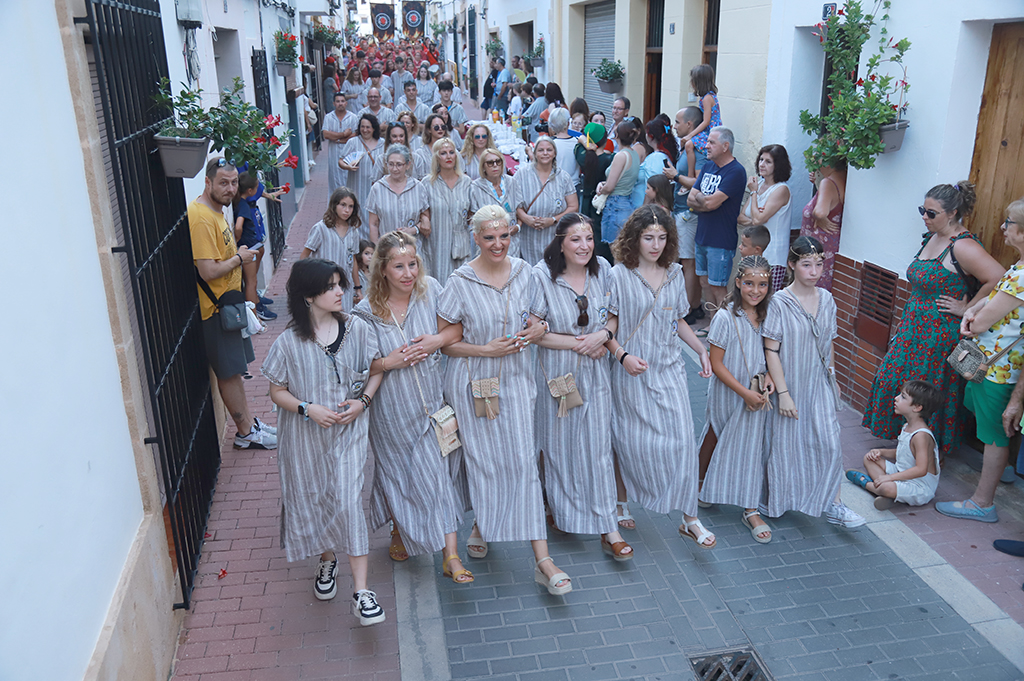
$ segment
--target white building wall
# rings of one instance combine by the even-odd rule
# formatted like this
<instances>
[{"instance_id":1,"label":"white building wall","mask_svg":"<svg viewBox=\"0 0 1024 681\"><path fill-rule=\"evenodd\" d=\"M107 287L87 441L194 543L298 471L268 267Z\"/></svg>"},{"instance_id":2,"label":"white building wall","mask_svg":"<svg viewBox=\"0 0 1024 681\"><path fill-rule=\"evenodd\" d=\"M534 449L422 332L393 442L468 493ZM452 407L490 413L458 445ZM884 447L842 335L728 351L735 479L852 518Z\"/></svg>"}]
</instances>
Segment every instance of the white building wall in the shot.
<instances>
[{"instance_id":1,"label":"white building wall","mask_svg":"<svg viewBox=\"0 0 1024 681\"><path fill-rule=\"evenodd\" d=\"M0 47L3 62L20 65L4 77L10 92L32 92L46 82L46 106L24 106L18 98L4 97L0 110L11 129L29 132L7 136L8 157L25 162L2 164L0 179L10 198L5 209L5 263L0 269L0 287L9 293L7 323L0 341L0 429L5 435L0 454L0 583L5 584L5 613L0 629L0 678L10 681L81 679L94 650L131 545L144 514L111 331L79 139L55 8L52 3L1 3L0 25L20 27Z\"/></svg>"}]
</instances>

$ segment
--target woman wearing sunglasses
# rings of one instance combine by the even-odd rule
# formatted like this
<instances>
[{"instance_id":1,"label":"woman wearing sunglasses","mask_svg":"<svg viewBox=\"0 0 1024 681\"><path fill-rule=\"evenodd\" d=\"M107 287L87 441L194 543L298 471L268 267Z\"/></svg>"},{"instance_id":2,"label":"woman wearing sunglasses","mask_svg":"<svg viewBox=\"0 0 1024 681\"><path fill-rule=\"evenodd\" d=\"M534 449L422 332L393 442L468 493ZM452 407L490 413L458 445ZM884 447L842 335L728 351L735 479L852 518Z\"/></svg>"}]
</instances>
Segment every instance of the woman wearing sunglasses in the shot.
<instances>
[{"instance_id":1,"label":"woman wearing sunglasses","mask_svg":"<svg viewBox=\"0 0 1024 681\"><path fill-rule=\"evenodd\" d=\"M424 252L422 256L426 261L429 274L441 282L447 282L449 275L469 258L471 237L468 229L470 202L470 190L471 180L464 174L456 146L451 139L443 138L434 143L430 174L422 181L428 192L431 209L431 233L429 238L424 240Z\"/></svg>"},{"instance_id":2,"label":"woman wearing sunglasses","mask_svg":"<svg viewBox=\"0 0 1024 681\"><path fill-rule=\"evenodd\" d=\"M432 113L441 117L445 124L447 132L447 136L453 140L457 149L462 146L463 140L461 136L454 126L448 108L440 102L433 105L431 109Z\"/></svg>"},{"instance_id":3,"label":"woman wearing sunglasses","mask_svg":"<svg viewBox=\"0 0 1024 681\"><path fill-rule=\"evenodd\" d=\"M945 397L945 404L936 411L929 423L943 456L958 447L963 438L965 425L958 412L964 393L964 381L945 360L958 342L961 319L966 309L985 299L1003 274L1003 267L986 252L978 238L966 230L962 221L972 213L976 198L974 185L963 181L954 184L941 184L930 189L918 210L927 229L921 248L906 271L911 290L899 325L874 380L862 423L878 438L896 439L904 422L893 410L894 399L908 380L922 380L934 384Z\"/></svg>"},{"instance_id":4,"label":"woman wearing sunglasses","mask_svg":"<svg viewBox=\"0 0 1024 681\"><path fill-rule=\"evenodd\" d=\"M544 252L544 259L534 267L535 286L530 310L536 321L545 321L550 331L539 340L538 369L544 384L554 387L536 398L535 423L538 447L543 453L544 486L547 498L549 523L563 531L578 534L601 534L601 548L618 562L633 559L632 549L619 534L615 515L616 491L610 427L612 408L610 369L605 344L613 338L617 323L608 321L611 265L595 253L595 239L591 221L577 212L562 217L556 226L555 236ZM572 408L563 377L570 376L582 403Z\"/></svg>"},{"instance_id":5,"label":"woman wearing sunglasses","mask_svg":"<svg viewBox=\"0 0 1024 681\"><path fill-rule=\"evenodd\" d=\"M485 149L497 149L489 128L482 124L476 124L470 128L461 150L467 174L471 179L475 180L481 176L479 168L481 160L481 155Z\"/></svg>"},{"instance_id":6,"label":"woman wearing sunglasses","mask_svg":"<svg viewBox=\"0 0 1024 681\"><path fill-rule=\"evenodd\" d=\"M510 216L510 226L511 240L509 248L509 256L520 257L519 238L519 226L514 217L512 189L513 183L506 171L504 155L495 148L487 148L481 152L477 170L478 178L472 181L470 188L470 216L486 205L500 205ZM474 257L479 252L474 240L470 247Z\"/></svg>"},{"instance_id":7,"label":"woman wearing sunglasses","mask_svg":"<svg viewBox=\"0 0 1024 681\"><path fill-rule=\"evenodd\" d=\"M444 119L439 114L432 114L426 118L423 129L422 138L422 146L417 150L413 152L415 157L417 157L423 167L429 168L433 153L433 144L441 139L448 138L450 140L448 126ZM423 179L423 176L419 176L418 179Z\"/></svg>"}]
</instances>

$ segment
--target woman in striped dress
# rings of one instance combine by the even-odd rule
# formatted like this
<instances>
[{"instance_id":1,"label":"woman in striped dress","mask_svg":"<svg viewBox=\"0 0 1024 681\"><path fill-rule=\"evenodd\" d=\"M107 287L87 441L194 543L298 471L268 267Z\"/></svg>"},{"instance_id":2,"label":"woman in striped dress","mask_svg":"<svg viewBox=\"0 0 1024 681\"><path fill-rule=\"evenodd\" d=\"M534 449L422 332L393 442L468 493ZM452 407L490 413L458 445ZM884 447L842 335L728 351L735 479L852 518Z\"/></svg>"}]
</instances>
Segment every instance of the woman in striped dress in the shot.
<instances>
[{"instance_id":1,"label":"woman in striped dress","mask_svg":"<svg viewBox=\"0 0 1024 681\"><path fill-rule=\"evenodd\" d=\"M864 525L866 521L839 501L839 487L843 472L839 425L836 415L839 406L838 388L834 388L834 363L833 340L837 334L836 306L831 293L815 286L823 273L825 248L813 237L799 236L791 246L787 264L793 271L793 283L772 297L767 316L762 326L767 365L778 394L778 414L771 427L767 473L768 498L766 513L777 518L790 509L816 517L825 512L828 522L848 528Z\"/></svg>"},{"instance_id":2,"label":"woman in striped dress","mask_svg":"<svg viewBox=\"0 0 1024 681\"><path fill-rule=\"evenodd\" d=\"M474 180L481 177L480 167L483 153L487 148L497 150L490 130L486 125L479 123L470 127L468 131L460 152L464 160L467 175Z\"/></svg>"},{"instance_id":3,"label":"woman in striped dress","mask_svg":"<svg viewBox=\"0 0 1024 681\"><path fill-rule=\"evenodd\" d=\"M360 222L359 200L353 192L345 186L335 190L330 197L329 205L322 219L312 227L300 255L300 259L304 260L313 256L337 263L346 273L347 280L358 282L358 264L355 259L360 252ZM350 311L354 308L353 287L349 285L343 293L343 310Z\"/></svg>"},{"instance_id":4,"label":"woman in striped dress","mask_svg":"<svg viewBox=\"0 0 1024 681\"><path fill-rule=\"evenodd\" d=\"M371 374L371 363L379 357L375 336L366 322L342 313L342 290L348 287L347 275L336 263L321 259L307 259L294 263L287 285L288 307L292 320L271 348L261 370L271 383L270 397L279 408L279 466L282 504L280 541L289 563L319 554L313 594L320 600L330 600L337 594L337 550L348 554L353 580L353 611L364 626L386 619L374 593L367 589L368 559L368 534L362 506L363 471L366 459L368 419L363 416L381 382L381 374Z\"/></svg>"},{"instance_id":5,"label":"woman in striped dress","mask_svg":"<svg viewBox=\"0 0 1024 681\"><path fill-rule=\"evenodd\" d=\"M517 220L522 229L520 240L521 257L532 266L542 259L544 250L553 237L555 225L561 217L569 213L576 213L578 209L578 200L573 182L566 173L558 168L556 162L556 147L550 138L544 137L535 144L533 163L520 166L513 179L516 214Z\"/></svg>"},{"instance_id":6,"label":"woman in striped dress","mask_svg":"<svg viewBox=\"0 0 1024 681\"><path fill-rule=\"evenodd\" d=\"M408 133L408 145L413 154L422 147L422 134L420 122L412 111L407 110L397 114L397 122L403 124Z\"/></svg>"},{"instance_id":7,"label":"woman in striped dress","mask_svg":"<svg viewBox=\"0 0 1024 681\"><path fill-rule=\"evenodd\" d=\"M702 378L712 375L708 352L683 319L689 310L681 268L678 262L678 238L674 218L660 207L648 205L634 211L612 245L617 264L612 270L609 313L618 323L616 337L609 345L618 366L612 365L612 393L614 398L612 441L627 496L653 512L665 514L677 508L683 511L684 523L679 529L681 537L692 539L701 548L712 549L718 541L697 519L698 463L685 367L679 341L685 342L700 358Z\"/></svg>"},{"instance_id":8,"label":"woman in striped dress","mask_svg":"<svg viewBox=\"0 0 1024 681\"><path fill-rule=\"evenodd\" d=\"M444 573L459 584L474 581L471 572L464 570L457 553L456 530L461 521L461 512L450 475L448 461L442 457L429 416L442 406L443 373L440 364L440 347L459 338L458 327L447 327L447 337L437 333L436 302L442 286L426 275L412 237L399 231L386 234L377 246L371 266L370 291L354 312L372 328L381 357L373 365L385 375L376 396L377 404L369 417L369 442L374 455L375 467L370 509L372 527L378 529L393 520L391 558L397 560L444 549Z\"/></svg>"},{"instance_id":9,"label":"woman in striped dress","mask_svg":"<svg viewBox=\"0 0 1024 681\"><path fill-rule=\"evenodd\" d=\"M510 216L514 216L514 198L512 192L514 185L511 177L507 175L504 156L496 148L482 150L477 173L479 177L470 184L470 215L474 214L482 207L488 205L500 205ZM511 242L509 248L509 256L520 257L519 226L514 217L510 217ZM471 246L472 256L479 254L475 242Z\"/></svg>"},{"instance_id":10,"label":"woman in striped dress","mask_svg":"<svg viewBox=\"0 0 1024 681\"><path fill-rule=\"evenodd\" d=\"M427 265L428 272L440 281L446 281L452 272L466 262L470 255L469 213L471 180L464 174L455 144L449 138L443 138L434 144L430 173L424 182L429 195L431 230L427 243L430 260Z\"/></svg>"},{"instance_id":11,"label":"woman in striped dress","mask_svg":"<svg viewBox=\"0 0 1024 681\"><path fill-rule=\"evenodd\" d=\"M444 120L438 114L432 114L425 120L422 138L422 146L417 150L413 152L413 156L419 158L421 167L429 169L433 154L433 148L434 144L442 139L449 139L446 125ZM417 176L420 180L426 175Z\"/></svg>"},{"instance_id":12,"label":"woman in striped dress","mask_svg":"<svg viewBox=\"0 0 1024 681\"><path fill-rule=\"evenodd\" d=\"M399 122L388 124L384 137L384 144L377 147L374 155L372 177L372 182L376 182L388 174L385 155L392 145L405 145L412 153L414 149L409 143L412 138L406 126ZM411 175L415 177L421 177L425 175L430 165L423 166L420 158L413 153L413 169Z\"/></svg>"},{"instance_id":13,"label":"woman in striped dress","mask_svg":"<svg viewBox=\"0 0 1024 681\"><path fill-rule=\"evenodd\" d=\"M605 345L613 336L614 326L607 328L611 265L595 253L594 233L589 219L577 213L563 217L556 226L555 237L544 253L544 260L534 267L534 288L531 314L548 325L549 332L538 341L539 372L543 382L537 398L535 414L538 448L544 455L544 487L555 526L563 531L584 534L600 534L602 549L618 561L632 560L632 549L619 534L615 518L616 489L610 428L612 407L610 373ZM584 403L563 413L559 398L549 399L548 380L571 374Z\"/></svg>"},{"instance_id":14,"label":"woman in striped dress","mask_svg":"<svg viewBox=\"0 0 1024 681\"><path fill-rule=\"evenodd\" d=\"M430 219L428 194L426 188L417 180L408 174L413 160L408 148L403 145L396 144L390 146L384 154L384 160L389 173L372 185L367 202L369 214L370 240L376 243L383 234L398 230L417 236L430 236Z\"/></svg>"},{"instance_id":15,"label":"woman in striped dress","mask_svg":"<svg viewBox=\"0 0 1024 681\"><path fill-rule=\"evenodd\" d=\"M362 239L368 237L368 211L365 204L374 179L374 167L375 153L380 143L380 127L376 117L372 114L366 113L359 118L358 134L349 140L342 149L339 166L348 172L347 186L358 196L362 207L360 214L361 224L360 233ZM355 152L362 155L352 164L346 163L344 159Z\"/></svg>"},{"instance_id":16,"label":"woman in striped dress","mask_svg":"<svg viewBox=\"0 0 1024 681\"><path fill-rule=\"evenodd\" d=\"M477 519L467 543L470 557L486 557L489 541L531 541L536 561L534 578L556 596L571 591L570 577L556 567L548 554L537 452L534 437L534 404L537 390L534 364L528 346L546 332L543 325L529 318L533 283L530 269L524 261L507 256L510 237L508 214L498 206L485 206L473 216L474 236L481 254L452 273L438 303L438 329L443 334L450 323L463 325L462 340L443 349L451 357L446 372L446 393L458 416L471 502ZM486 379L497 379L499 396L497 402L481 399L494 393L477 384L481 397L474 398L473 381L492 383Z\"/></svg>"},{"instance_id":17,"label":"woman in striped dress","mask_svg":"<svg viewBox=\"0 0 1024 681\"><path fill-rule=\"evenodd\" d=\"M701 438L700 457L701 486L699 496L703 502L737 505L745 509L741 519L757 543L771 542L771 530L759 516L758 509L764 497L768 396L750 388L752 376L765 372L764 346L761 330L771 297L771 266L767 259L756 255L742 258L732 290L724 307L717 312L711 322L708 337L713 373L708 390L706 425Z\"/></svg>"}]
</instances>

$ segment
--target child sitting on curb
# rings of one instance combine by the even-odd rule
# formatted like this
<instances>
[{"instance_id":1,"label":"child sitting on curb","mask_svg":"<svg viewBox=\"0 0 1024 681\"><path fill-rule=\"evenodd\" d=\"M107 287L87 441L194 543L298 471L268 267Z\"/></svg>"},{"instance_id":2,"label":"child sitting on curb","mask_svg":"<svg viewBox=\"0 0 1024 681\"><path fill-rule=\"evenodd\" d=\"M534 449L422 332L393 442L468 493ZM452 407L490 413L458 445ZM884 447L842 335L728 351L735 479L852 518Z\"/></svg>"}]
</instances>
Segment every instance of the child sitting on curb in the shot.
<instances>
[{"instance_id":1,"label":"child sitting on curb","mask_svg":"<svg viewBox=\"0 0 1024 681\"><path fill-rule=\"evenodd\" d=\"M897 449L872 449L864 456L864 464L867 474L854 470L847 471L846 476L852 482L876 495L874 505L877 510L886 510L896 501L917 506L927 504L934 496L939 479L938 448L933 434L927 426L927 421L943 402L939 389L926 381L913 380L906 382L894 402L894 411L907 421L899 435Z\"/></svg>"}]
</instances>

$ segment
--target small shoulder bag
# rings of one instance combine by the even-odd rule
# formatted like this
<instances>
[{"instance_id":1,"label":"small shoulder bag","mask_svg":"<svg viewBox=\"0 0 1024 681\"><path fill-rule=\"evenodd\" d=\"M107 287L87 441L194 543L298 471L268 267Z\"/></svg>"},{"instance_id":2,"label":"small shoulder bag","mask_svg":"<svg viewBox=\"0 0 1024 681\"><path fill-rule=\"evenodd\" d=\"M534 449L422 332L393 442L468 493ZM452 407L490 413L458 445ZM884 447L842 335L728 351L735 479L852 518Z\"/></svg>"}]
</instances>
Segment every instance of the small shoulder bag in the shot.
<instances>
[{"instance_id":1,"label":"small shoulder bag","mask_svg":"<svg viewBox=\"0 0 1024 681\"><path fill-rule=\"evenodd\" d=\"M244 329L248 326L248 320L244 294L237 290L228 290L218 298L196 268L196 275L198 284L210 299L219 314L221 327L225 331L238 331Z\"/></svg>"},{"instance_id":2,"label":"small shoulder bag","mask_svg":"<svg viewBox=\"0 0 1024 681\"><path fill-rule=\"evenodd\" d=\"M828 360L821 351L819 346L815 342L815 348L820 360L830 385L836 406L837 411L841 411L844 407L841 399L841 395L835 374L830 368ZM797 300L797 304L800 310L811 326L815 340L818 336L816 319L806 312L801 303Z\"/></svg>"},{"instance_id":3,"label":"small shoulder bag","mask_svg":"<svg viewBox=\"0 0 1024 681\"><path fill-rule=\"evenodd\" d=\"M766 408L769 410L773 409L771 402L768 398L769 394L767 376L767 372L752 374L746 359L742 344L743 340L741 336L735 314L730 309L725 312L732 317L733 323L736 330L740 353L747 373L751 376L749 385L749 389L763 395L766 399L758 411L762 410Z\"/></svg>"},{"instance_id":4,"label":"small shoulder bag","mask_svg":"<svg viewBox=\"0 0 1024 681\"><path fill-rule=\"evenodd\" d=\"M960 376L974 383L982 383L990 367L1011 350L1024 336L1019 336L1011 344L990 358L986 359L985 354L974 339L962 338L946 360Z\"/></svg>"},{"instance_id":5,"label":"small shoulder bag","mask_svg":"<svg viewBox=\"0 0 1024 681\"><path fill-rule=\"evenodd\" d=\"M474 402L475 415L481 418L485 417L491 420L497 419L499 412L500 376L504 357L499 359L499 369L496 377L478 379L474 380L471 374L467 356L466 360L467 373L470 379L471 390ZM511 281L512 273L507 284L505 315L502 328L503 332L507 328L508 310L511 293Z\"/></svg>"}]
</instances>

